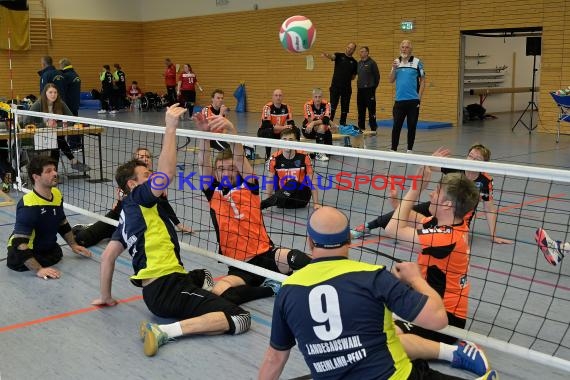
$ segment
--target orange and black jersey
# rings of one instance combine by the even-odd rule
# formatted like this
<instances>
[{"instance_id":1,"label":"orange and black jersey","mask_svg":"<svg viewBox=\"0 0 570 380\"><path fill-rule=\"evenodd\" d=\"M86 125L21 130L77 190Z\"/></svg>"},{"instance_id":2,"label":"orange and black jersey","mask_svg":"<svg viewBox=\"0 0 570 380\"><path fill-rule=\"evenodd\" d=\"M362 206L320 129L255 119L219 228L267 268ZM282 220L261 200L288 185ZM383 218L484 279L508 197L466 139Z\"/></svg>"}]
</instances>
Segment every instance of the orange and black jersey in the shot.
<instances>
[{"instance_id":1,"label":"orange and black jersey","mask_svg":"<svg viewBox=\"0 0 570 380\"><path fill-rule=\"evenodd\" d=\"M313 170L309 155L302 151L295 151L295 155L291 159L287 159L283 154L283 150L279 150L271 156L267 164L268 171L279 178L278 185L284 183L294 178L298 183L304 183L306 176L312 176ZM287 176L287 180L283 179Z\"/></svg>"},{"instance_id":2,"label":"orange and black jersey","mask_svg":"<svg viewBox=\"0 0 570 380\"><path fill-rule=\"evenodd\" d=\"M293 115L290 107L286 104L281 104L278 108L273 102L269 102L263 107L261 121L260 129L267 128L271 128L277 125L281 126L288 125L294 125Z\"/></svg>"},{"instance_id":3,"label":"orange and black jersey","mask_svg":"<svg viewBox=\"0 0 570 380\"><path fill-rule=\"evenodd\" d=\"M443 300L446 311L460 318L466 319L467 315L470 286L467 275L469 267L470 248L468 242L468 227L466 221L453 226L438 225L436 217L427 217L422 220L423 228L417 230L418 238L423 250L419 253L418 262L423 276L430 286L438 292Z\"/></svg>"},{"instance_id":4,"label":"orange and black jersey","mask_svg":"<svg viewBox=\"0 0 570 380\"><path fill-rule=\"evenodd\" d=\"M268 252L273 246L265 227L261 210L261 202L258 183L243 183L231 189L222 187L218 181L214 181L208 188L203 190L210 204L210 212L218 240L220 254L242 261L248 261L255 256Z\"/></svg>"},{"instance_id":5,"label":"orange and black jersey","mask_svg":"<svg viewBox=\"0 0 570 380\"><path fill-rule=\"evenodd\" d=\"M323 120L324 123L327 124L331 114L331 107L329 102L322 98L320 105L315 105L313 100L308 101L304 106L304 125L312 121L317 120Z\"/></svg>"},{"instance_id":6,"label":"orange and black jersey","mask_svg":"<svg viewBox=\"0 0 570 380\"><path fill-rule=\"evenodd\" d=\"M213 116L215 116L220 115L221 109L221 108L217 110L211 105L210 104L209 106L202 108L201 112L204 116L206 118ZM227 116L223 115L221 116L225 117Z\"/></svg>"},{"instance_id":7,"label":"orange and black jersey","mask_svg":"<svg viewBox=\"0 0 570 380\"><path fill-rule=\"evenodd\" d=\"M474 182L480 193L480 197L483 202L485 202L493 200L493 179L489 174L484 172L480 172L478 176L474 181ZM464 170L445 168L441 168L441 172L444 174L453 173L460 173L465 174Z\"/></svg>"}]
</instances>

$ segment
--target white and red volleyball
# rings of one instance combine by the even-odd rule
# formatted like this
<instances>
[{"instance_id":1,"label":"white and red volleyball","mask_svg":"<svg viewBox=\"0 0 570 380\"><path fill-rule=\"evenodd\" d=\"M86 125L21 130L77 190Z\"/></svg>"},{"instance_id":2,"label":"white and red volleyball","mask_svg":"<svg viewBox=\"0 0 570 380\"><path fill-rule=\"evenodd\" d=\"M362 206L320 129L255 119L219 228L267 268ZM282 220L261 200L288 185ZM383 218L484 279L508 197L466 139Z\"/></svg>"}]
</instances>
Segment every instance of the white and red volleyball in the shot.
<instances>
[{"instance_id":1,"label":"white and red volleyball","mask_svg":"<svg viewBox=\"0 0 570 380\"><path fill-rule=\"evenodd\" d=\"M311 20L304 16L298 15L290 17L283 22L279 34L279 38L282 45L287 51L298 53L309 50L313 45L316 39L316 30Z\"/></svg>"}]
</instances>

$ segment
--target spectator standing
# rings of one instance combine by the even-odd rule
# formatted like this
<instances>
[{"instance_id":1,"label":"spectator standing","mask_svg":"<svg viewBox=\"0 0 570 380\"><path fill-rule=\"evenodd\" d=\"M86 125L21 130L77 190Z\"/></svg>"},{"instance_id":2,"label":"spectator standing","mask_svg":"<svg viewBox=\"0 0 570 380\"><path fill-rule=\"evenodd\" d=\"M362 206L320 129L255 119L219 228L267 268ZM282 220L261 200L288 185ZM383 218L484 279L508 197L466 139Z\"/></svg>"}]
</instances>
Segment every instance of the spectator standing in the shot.
<instances>
[{"instance_id":1,"label":"spectator standing","mask_svg":"<svg viewBox=\"0 0 570 380\"><path fill-rule=\"evenodd\" d=\"M65 97L63 99L66 104L74 116L78 116L78 113L80 105L81 80L68 58L62 58L59 62L65 85L64 93ZM82 135L71 135L67 137L67 141L71 149L82 149L83 147Z\"/></svg>"},{"instance_id":2,"label":"spectator standing","mask_svg":"<svg viewBox=\"0 0 570 380\"><path fill-rule=\"evenodd\" d=\"M170 106L176 102L176 90L177 80L176 76L177 72L176 66L172 62L170 58L165 58L165 64L166 68L164 74L165 83L167 92L168 104Z\"/></svg>"},{"instance_id":3,"label":"spectator standing","mask_svg":"<svg viewBox=\"0 0 570 380\"><path fill-rule=\"evenodd\" d=\"M126 75L119 64L115 62L114 66L115 70L113 74L115 96L117 108L121 109L125 108L125 103L127 95L126 82Z\"/></svg>"},{"instance_id":4,"label":"spectator standing","mask_svg":"<svg viewBox=\"0 0 570 380\"><path fill-rule=\"evenodd\" d=\"M364 46L359 49L360 59L361 59L358 63L357 96L358 120L358 128L365 131L366 110L368 110L370 129L375 132L377 128L376 115L376 100L375 93L380 81L380 74L377 64L373 59L369 57L369 50L368 46Z\"/></svg>"},{"instance_id":5,"label":"spectator standing","mask_svg":"<svg viewBox=\"0 0 570 380\"><path fill-rule=\"evenodd\" d=\"M352 86L351 82L356 78L358 63L353 57L354 52L356 48L356 44L352 42L347 45L344 53L337 53L331 54L323 52L322 56L335 62L333 75L330 88L330 92L331 112L330 119L334 120L339 101L340 99L341 107L341 116L339 122L340 125L346 125L346 121L349 110L352 91Z\"/></svg>"},{"instance_id":6,"label":"spectator standing","mask_svg":"<svg viewBox=\"0 0 570 380\"><path fill-rule=\"evenodd\" d=\"M111 73L109 65L103 65L103 70L100 74L100 78L102 87L101 94L101 109L97 112L100 114L104 114L109 111L112 115L116 113L116 106L114 100L113 74Z\"/></svg>"},{"instance_id":7,"label":"spectator standing","mask_svg":"<svg viewBox=\"0 0 570 380\"><path fill-rule=\"evenodd\" d=\"M188 111L188 115L190 118L193 114L193 110L196 100L196 86L203 93L203 89L198 82L196 74L194 73L190 64L184 64L183 71L179 76L177 91L177 95L182 98L180 102Z\"/></svg>"},{"instance_id":8,"label":"spectator standing","mask_svg":"<svg viewBox=\"0 0 570 380\"><path fill-rule=\"evenodd\" d=\"M61 97L65 97L65 89L64 78L60 70L57 70L53 65L53 60L51 56L43 56L41 59L41 63L42 69L37 73L40 77L40 89L39 93L42 93L46 84L51 83L55 84L59 93Z\"/></svg>"},{"instance_id":9,"label":"spectator standing","mask_svg":"<svg viewBox=\"0 0 570 380\"><path fill-rule=\"evenodd\" d=\"M410 40L403 40L400 45L400 56L393 61L389 78L390 84L395 82L396 92L395 102L393 108L393 124L391 146L391 151L397 151L402 127L405 119L407 119L407 152L411 153L414 145L416 133L416 128L419 116L420 104L425 87L425 75L423 63L416 57L412 55L413 48Z\"/></svg>"}]
</instances>

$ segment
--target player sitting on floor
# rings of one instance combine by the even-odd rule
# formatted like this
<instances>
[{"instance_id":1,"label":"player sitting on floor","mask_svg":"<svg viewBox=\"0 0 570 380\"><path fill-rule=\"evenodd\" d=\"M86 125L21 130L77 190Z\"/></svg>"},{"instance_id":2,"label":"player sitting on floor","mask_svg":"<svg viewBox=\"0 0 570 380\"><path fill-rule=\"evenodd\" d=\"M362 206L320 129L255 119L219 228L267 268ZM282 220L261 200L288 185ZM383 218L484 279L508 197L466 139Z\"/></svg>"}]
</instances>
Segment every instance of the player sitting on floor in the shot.
<instances>
[{"instance_id":1,"label":"player sitting on floor","mask_svg":"<svg viewBox=\"0 0 570 380\"><path fill-rule=\"evenodd\" d=\"M35 156L30 161L27 168L29 179L33 187L33 191L23 196L18 203L16 211L16 218L14 230L8 241L7 265L10 269L21 272L29 270L35 272L38 277L46 279L50 278L57 279L62 275L58 269L51 267L61 260L63 255L62 250L57 241L57 233L61 235L74 253L87 257L91 257L91 252L76 242L64 211L62 194L57 188L58 177L56 169L57 162L53 158L42 156Z\"/></svg>"},{"instance_id":2,"label":"player sitting on floor","mask_svg":"<svg viewBox=\"0 0 570 380\"><path fill-rule=\"evenodd\" d=\"M102 221L98 221L92 224L77 224L72 229L77 242L82 245L88 247L98 244L101 240L110 238L117 227ZM167 214L168 218L176 227L181 232L191 233L192 229L181 222L169 202L165 191L158 201L158 206ZM133 152L133 159L139 160L152 171L153 165L152 158L152 154L148 148L140 147ZM104 216L114 220L118 220L122 209L124 193L121 189L117 189L117 200L110 211Z\"/></svg>"},{"instance_id":3,"label":"player sitting on floor","mask_svg":"<svg viewBox=\"0 0 570 380\"><path fill-rule=\"evenodd\" d=\"M161 186L160 190L152 186L151 170L139 160L131 160L118 168L116 172L116 181L125 194L119 225L101 257L100 298L94 300L91 304L103 306L113 306L118 303L111 295L112 279L116 260L126 248L132 257L132 263L135 274L131 278L131 282L136 286L142 287L143 299L149 310L158 317L176 319L174 323L160 325L144 321L139 324L139 332L144 341L144 353L148 356L154 356L160 347L172 338L192 334L239 334L249 330L251 317L248 312L207 290L214 284L209 272L203 269L187 272L181 262L178 239L173 226L161 208L156 206L165 189ZM175 104L168 108L165 117L166 125L161 153L158 162L158 171L171 182L176 172L176 132L180 116L187 110Z\"/></svg>"},{"instance_id":4,"label":"player sitting on floor","mask_svg":"<svg viewBox=\"0 0 570 380\"><path fill-rule=\"evenodd\" d=\"M430 217L425 217L417 227L415 222L409 223L413 205L418 201L421 192L431 177L430 167L419 167L420 186L413 186L406 194L394 213L393 217L386 227L387 235L414 248L421 247L417 260L425 280L442 297L447 314L449 325L465 329L467 315L470 284L468 277L470 250L468 239L469 228L465 216L478 204L479 192L473 181L461 173L445 174L436 188L430 195ZM402 333L400 339L408 354L413 358L449 360L452 366L469 370L481 376L489 370L489 365L484 353L473 344L466 341L459 341L454 337L430 330L400 320L395 323Z\"/></svg>"},{"instance_id":5,"label":"player sitting on floor","mask_svg":"<svg viewBox=\"0 0 570 380\"><path fill-rule=\"evenodd\" d=\"M416 263L397 263L391 274L385 267L355 261L348 259L350 240L348 218L336 209L329 207L323 207L312 214L307 224L308 243L312 251L313 259L309 265L288 277L275 301L271 330L270 344L259 372L258 380L277 380L285 365L292 347L297 343L310 370L312 379L460 379L430 369L428 363L405 352L395 332L392 311L427 328L440 329L447 325L447 318L441 297L424 280ZM495 379L496 371L490 371L480 379Z\"/></svg>"},{"instance_id":6,"label":"player sitting on floor","mask_svg":"<svg viewBox=\"0 0 570 380\"><path fill-rule=\"evenodd\" d=\"M220 89L215 89L211 95L211 105L205 107L200 111L204 119L207 119L213 116L221 116L226 118L229 111L227 107L224 103L224 91ZM224 141L212 140L211 139L210 144L211 148L217 151L223 151L229 148L230 144ZM255 151L254 147L248 147L244 146L244 150L246 153L246 157L250 160L255 160Z\"/></svg>"},{"instance_id":7,"label":"player sitting on floor","mask_svg":"<svg viewBox=\"0 0 570 380\"><path fill-rule=\"evenodd\" d=\"M267 191L268 197L261 202L261 210L273 206L290 209L306 207L312 196L314 209L319 209L317 184L315 183L313 175L313 168L308 154L302 151L291 149L282 149L273 154L267 163L267 169L272 175ZM296 134L292 129L284 129L281 133L281 140L288 141L294 141Z\"/></svg>"},{"instance_id":8,"label":"player sitting on floor","mask_svg":"<svg viewBox=\"0 0 570 380\"><path fill-rule=\"evenodd\" d=\"M225 150L217 155L212 167L210 144L208 140L200 139L199 165L202 177L207 176L213 179L213 183L204 185L203 191L210 205L210 213L219 243L219 252L225 256L259 266L272 271L288 274L307 265L311 259L301 250L275 247L266 230L261 211L261 200L259 194L259 183L255 176L252 166L245 157L242 144L230 143L231 150ZM227 276L219 280L212 291L237 304L261 298L272 296L277 293L280 284L270 280L264 281L264 277L230 266ZM220 133L237 134L235 127L230 121L222 117L213 117L206 120L198 114L193 117L199 130Z\"/></svg>"},{"instance_id":9,"label":"player sitting on floor","mask_svg":"<svg viewBox=\"0 0 570 380\"><path fill-rule=\"evenodd\" d=\"M304 108L304 120L302 126L302 132L305 138L315 140L317 144L333 145L333 141L331 127L332 121L330 120L331 108L330 103L322 98L322 91L319 87L312 90L312 99L305 103ZM324 161L328 161L329 159L325 153L317 153L315 157L317 160Z\"/></svg>"},{"instance_id":10,"label":"player sitting on floor","mask_svg":"<svg viewBox=\"0 0 570 380\"><path fill-rule=\"evenodd\" d=\"M282 103L283 93L282 89L276 89L273 93L271 102L267 103L263 108L262 112L261 123L257 133L257 137L261 137L277 139L281 139L281 134L284 130L291 129L294 131L294 136L298 142L300 139L300 131L293 119L291 108L286 104ZM269 159L271 155L271 147L266 147L266 153L265 160Z\"/></svg>"},{"instance_id":11,"label":"player sitting on floor","mask_svg":"<svg viewBox=\"0 0 570 380\"><path fill-rule=\"evenodd\" d=\"M476 172L453 169L432 167L431 171L440 171L444 174L456 172L460 172L475 183L480 192L480 198L483 204L491 238L494 243L503 244L512 244L513 240L504 239L496 236L497 208L493 200L493 180L491 176L484 172ZM380 216L374 220L358 226L351 230L352 237L357 238L361 237L368 233L373 229L378 228L386 228L386 226L395 213L391 212ZM481 144L474 144L469 150L467 160L485 161L489 161L491 154L490 150ZM429 210L430 206L430 202L417 203L413 208L410 220L415 220L419 222L424 216L431 216ZM433 154L436 156L445 157L449 156L449 151L445 149L440 149ZM471 222L475 215L476 205L474 209L466 215L468 226L470 226Z\"/></svg>"},{"instance_id":12,"label":"player sitting on floor","mask_svg":"<svg viewBox=\"0 0 570 380\"><path fill-rule=\"evenodd\" d=\"M570 242L563 242L559 240L553 240L547 233L544 229L538 228L535 235L535 240L543 254L548 263L554 266L560 263L567 253L570 252Z\"/></svg>"}]
</instances>

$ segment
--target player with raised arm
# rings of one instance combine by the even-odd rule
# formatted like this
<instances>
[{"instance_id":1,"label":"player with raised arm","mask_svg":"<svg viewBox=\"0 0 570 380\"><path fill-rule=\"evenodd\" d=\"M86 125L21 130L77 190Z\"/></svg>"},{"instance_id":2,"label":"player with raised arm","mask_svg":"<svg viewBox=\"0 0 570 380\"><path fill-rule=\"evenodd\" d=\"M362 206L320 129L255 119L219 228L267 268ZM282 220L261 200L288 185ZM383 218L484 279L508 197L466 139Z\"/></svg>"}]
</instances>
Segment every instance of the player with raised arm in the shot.
<instances>
[{"instance_id":1,"label":"player with raised arm","mask_svg":"<svg viewBox=\"0 0 570 380\"><path fill-rule=\"evenodd\" d=\"M415 186L410 188L396 209L392 218L386 228L387 235L412 248L420 247L417 260L424 280L442 297L450 326L465 328L467 316L469 295L471 286L468 276L470 255L469 236L469 228L465 216L473 210L479 199L479 192L473 181L461 173L453 173L445 174L436 188L430 194L429 217L424 217L418 225L410 216L413 207L431 177L431 169L427 167L420 167L417 174L420 179L420 186ZM400 340L410 356L425 359L438 359L450 361L452 366L469 370L479 375L485 374L490 368L485 354L473 343L465 341L458 341L455 337L420 327L413 324L398 320L396 324L401 332Z\"/></svg>"},{"instance_id":2,"label":"player with raised arm","mask_svg":"<svg viewBox=\"0 0 570 380\"><path fill-rule=\"evenodd\" d=\"M216 230L220 254L237 260L246 262L272 271L288 274L305 266L311 260L304 252L294 249L275 247L266 230L261 211L260 186L251 164L245 158L242 144L230 142L230 148L218 154L212 165L210 144L208 140L200 139L199 167L202 178L209 176L213 182L204 185L203 191L209 203L212 222ZM228 275L217 282L213 292L237 304L261 298L272 296L278 292L280 284L274 281L238 268L229 266ZM216 116L204 120L203 115L195 115L196 124L199 130L217 133L237 134L235 127L228 119Z\"/></svg>"},{"instance_id":3,"label":"player with raised arm","mask_svg":"<svg viewBox=\"0 0 570 380\"><path fill-rule=\"evenodd\" d=\"M251 322L250 314L234 304L207 291L214 285L209 271L203 269L187 272L181 262L178 239L173 226L162 209L156 206L176 173L177 156L176 141L176 132L180 117L187 110L175 104L168 108L165 117L166 125L162 149L158 162L158 171L154 173L140 160L132 160L119 167L116 172L117 185L127 194L124 200L118 227L102 255L101 262L100 298L93 300L92 305L113 306L118 303L111 295L112 280L116 260L126 248L132 257L133 268L135 273L130 280L135 286L142 287L143 299L149 310L158 317L176 319L176 322L160 325L144 321L139 324L139 332L144 341L144 353L148 356L154 356L160 347L172 338L193 334L239 334L248 330Z\"/></svg>"},{"instance_id":4,"label":"player with raised arm","mask_svg":"<svg viewBox=\"0 0 570 380\"><path fill-rule=\"evenodd\" d=\"M480 199L483 205L491 239L494 243L501 244L512 244L513 241L496 236L496 229L498 210L494 202L493 193L493 179L488 173L476 171L467 171L445 168L431 167L431 171L440 171L444 174L455 172L460 172L473 181L480 192ZM371 230L378 228L385 228L388 223L392 218L395 212L391 212L382 215L373 220L358 226L351 230L352 238L358 238L368 234ZM475 144L470 147L467 158L469 160L483 161L487 162L490 161L491 152L488 148L480 144ZM411 213L410 220L419 221L427 216L431 216L430 211L430 202L424 202L414 205ZM432 155L440 157L450 157L450 151L444 148L440 148ZM478 203L477 203L472 211L466 214L467 223L469 227L475 215Z\"/></svg>"},{"instance_id":5,"label":"player with raised arm","mask_svg":"<svg viewBox=\"0 0 570 380\"><path fill-rule=\"evenodd\" d=\"M429 329L441 329L447 325L446 312L440 296L424 280L416 263L407 262L396 264L392 274L383 266L354 261L348 258L350 241L348 219L342 212L330 207L323 207L312 214L307 224L308 243L313 255L311 263L287 279L275 301L271 330L270 344L260 368L258 379L265 380L278 379L288 359L291 348L297 344L311 372L311 379L460 379L430 369L425 361L406 353L396 334L392 313L393 312ZM494 379L496 371L489 371L480 379Z\"/></svg>"}]
</instances>

